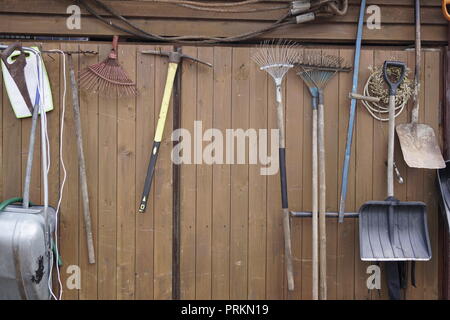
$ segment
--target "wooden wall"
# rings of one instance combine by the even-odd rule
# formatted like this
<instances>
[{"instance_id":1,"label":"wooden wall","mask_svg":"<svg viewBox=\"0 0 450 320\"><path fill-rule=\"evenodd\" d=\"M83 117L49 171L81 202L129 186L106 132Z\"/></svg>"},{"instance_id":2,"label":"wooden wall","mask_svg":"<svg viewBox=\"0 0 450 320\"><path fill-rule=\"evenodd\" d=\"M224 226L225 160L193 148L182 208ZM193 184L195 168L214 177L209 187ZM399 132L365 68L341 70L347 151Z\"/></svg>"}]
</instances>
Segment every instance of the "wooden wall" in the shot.
<instances>
[{"instance_id":1,"label":"wooden wall","mask_svg":"<svg viewBox=\"0 0 450 320\"><path fill-rule=\"evenodd\" d=\"M51 147L50 204L56 206L63 172L59 158L59 146L62 141L67 180L61 208L59 238L63 262L63 284L67 278L66 268L71 265L80 265L82 275L81 290L64 290L64 299L171 299L172 184L170 126L165 131L149 207L145 215L137 213L166 74L167 60L140 54L141 50L156 47L151 45L120 45L119 59L132 78L136 80L141 94L135 98L109 98L81 93L80 99L97 261L95 265L88 265L84 234L70 91L66 96L65 133L63 141L59 140L63 87L61 57L44 55L50 77L56 109L48 114L49 137ZM296 290L289 294L286 288L279 181L278 175L264 176L259 174L260 165L183 165L181 169L181 294L183 299L311 299L311 219L293 219L292 234ZM254 47L184 47L183 52L215 64L213 69L185 61L182 67L182 127L192 131L194 120L202 120L204 130L213 127L222 130L229 128L276 128L273 82L250 59ZM311 211L310 169L311 111L309 94L303 82L291 71L284 82L286 107L288 181L291 211ZM352 157L347 211L355 211L367 200L385 198L385 171L387 126L372 119L365 109L359 104ZM388 297L384 281L380 296L366 289L366 263L359 261L357 220L347 219L343 225L330 218L327 223L328 249L328 286L330 299L376 299ZM408 287L407 298L438 299L440 254L438 239L438 214L435 172L407 168L397 147L396 161L407 183L395 186L397 197L402 200L423 200L428 204L429 224L433 250L433 261L417 263L417 288ZM332 80L326 90L327 211L337 211L348 111L351 74L341 74ZM30 120L15 119L4 89L0 93L1 118L0 125L0 195L2 199L20 195L23 184ZM420 119L440 133L441 81L441 51L424 52ZM368 76L368 65L376 65L393 56L406 62L413 69L414 52L386 50L362 50L360 87ZM77 57L75 63L79 70L107 56L109 44L44 43L44 48L99 50L99 57ZM39 156L36 152L31 200L37 203L43 200ZM323 49L328 53L342 56L350 62L353 56L352 49ZM408 113L404 112L397 120L400 124L409 120ZM168 124L173 120L169 112Z\"/></svg>"},{"instance_id":2,"label":"wooden wall","mask_svg":"<svg viewBox=\"0 0 450 320\"><path fill-rule=\"evenodd\" d=\"M250 13L221 13L200 11L149 0L103 0L111 7L137 25L148 32L169 36L195 35L220 36L232 36L260 29L271 24L286 13L287 9L279 10L261 11ZM0 5L0 32L6 34L67 36L76 36L109 37L114 34L127 35L122 32L111 28L89 15L84 10L80 30L69 30L66 25L67 15L66 10L69 5L74 4L74 0L1 0ZM349 10L346 16L321 19L307 24L287 26L264 35L265 38L287 38L328 43L354 43L359 12L360 0L349 0ZM390 42L411 44L414 40L414 0L368 0L366 5L378 5L381 9L381 29L364 29L364 40L373 43L383 43ZM447 21L442 17L440 0L422 0L422 41L447 43ZM274 3L260 3L252 6L257 9L273 7ZM278 0L281 5L291 2L286 0ZM102 12L107 17L108 13Z\"/></svg>"}]
</instances>

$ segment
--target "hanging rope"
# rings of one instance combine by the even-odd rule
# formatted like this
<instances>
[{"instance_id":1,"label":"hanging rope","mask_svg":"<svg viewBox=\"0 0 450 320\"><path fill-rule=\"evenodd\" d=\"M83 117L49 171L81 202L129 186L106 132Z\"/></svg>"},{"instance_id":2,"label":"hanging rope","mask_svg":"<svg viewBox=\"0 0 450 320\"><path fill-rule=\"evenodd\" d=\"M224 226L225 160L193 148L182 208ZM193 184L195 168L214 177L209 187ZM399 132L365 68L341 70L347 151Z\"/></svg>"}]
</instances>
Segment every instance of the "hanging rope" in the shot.
<instances>
[{"instance_id":1,"label":"hanging rope","mask_svg":"<svg viewBox=\"0 0 450 320\"><path fill-rule=\"evenodd\" d=\"M105 24L129 35L146 40L180 42L198 44L198 43L209 44L223 42L234 42L248 40L287 25L302 23L313 20L318 16L325 14L332 14L341 15L347 13L348 4L348 0L341 0L337 1L329 0L316 0L311 1L311 8L298 14L293 14L289 7L295 2L256 0L250 0L238 2L216 3L211 3L179 0L169 1L155 0L154 2L189 7L195 10L229 13L238 13L287 9L286 13L273 23L258 30L252 31L235 36L225 37L212 37L204 35L170 36L163 36L145 31L118 13L100 0L75 0L75 2L81 6L92 15ZM284 3L286 5L270 7L264 9L254 8L235 10L237 9L223 9L223 7L233 7L249 5L249 4L264 3ZM91 2L128 26L130 29L117 24L99 14L88 2ZM306 20L301 17L307 16ZM217 8L222 7L222 9Z\"/></svg>"},{"instance_id":2,"label":"hanging rope","mask_svg":"<svg viewBox=\"0 0 450 320\"><path fill-rule=\"evenodd\" d=\"M364 96L371 97L380 98L380 102L370 102L366 100L362 100L362 103L374 119L384 122L388 121L389 103L389 92L385 84L383 77L383 73L381 67L369 67L371 74L365 84L363 94ZM412 83L408 76L409 71L407 68L407 72L403 82L399 87L395 100L395 117L399 116L402 113L414 91Z\"/></svg>"}]
</instances>

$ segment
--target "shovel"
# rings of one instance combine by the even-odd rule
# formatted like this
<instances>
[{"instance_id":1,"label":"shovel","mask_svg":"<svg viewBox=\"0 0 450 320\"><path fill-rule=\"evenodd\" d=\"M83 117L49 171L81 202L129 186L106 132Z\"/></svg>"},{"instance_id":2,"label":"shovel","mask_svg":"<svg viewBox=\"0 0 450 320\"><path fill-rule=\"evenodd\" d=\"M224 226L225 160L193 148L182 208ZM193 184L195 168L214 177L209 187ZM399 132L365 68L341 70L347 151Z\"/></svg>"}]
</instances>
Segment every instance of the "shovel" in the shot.
<instances>
[{"instance_id":1,"label":"shovel","mask_svg":"<svg viewBox=\"0 0 450 320\"><path fill-rule=\"evenodd\" d=\"M427 226L426 205L421 202L401 202L394 197L394 167L395 109L395 98L397 90L405 75L406 67L404 63L386 61L384 65L384 77L390 88L389 107L388 165L387 170L387 199L383 201L369 201L362 206L359 211L360 253L362 261L406 261L421 260L426 261L431 259L431 248ZM386 72L393 68L400 69L400 75L394 83Z\"/></svg>"},{"instance_id":2,"label":"shovel","mask_svg":"<svg viewBox=\"0 0 450 320\"><path fill-rule=\"evenodd\" d=\"M396 129L399 139L404 159L408 166L414 168L440 169L445 167L445 163L434 132L433 128L429 125L418 123L419 107L420 78L421 56L420 23L420 1L416 0L415 4L416 24L416 60L415 79L414 106L411 117L411 123L398 125Z\"/></svg>"}]
</instances>

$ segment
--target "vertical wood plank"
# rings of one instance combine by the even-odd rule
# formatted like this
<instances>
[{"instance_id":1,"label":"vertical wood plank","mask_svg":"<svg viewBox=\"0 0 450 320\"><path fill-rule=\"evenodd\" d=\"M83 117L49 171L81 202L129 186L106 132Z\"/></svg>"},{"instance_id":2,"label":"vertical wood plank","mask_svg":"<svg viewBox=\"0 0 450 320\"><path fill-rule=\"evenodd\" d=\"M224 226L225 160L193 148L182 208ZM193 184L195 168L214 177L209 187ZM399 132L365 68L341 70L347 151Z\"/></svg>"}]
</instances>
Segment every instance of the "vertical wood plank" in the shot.
<instances>
[{"instance_id":1,"label":"vertical wood plank","mask_svg":"<svg viewBox=\"0 0 450 320\"><path fill-rule=\"evenodd\" d=\"M427 205L428 219L428 226L431 239L431 243L433 256L431 261L424 263L424 282L423 293L424 299L438 299L439 295L438 290L439 283L438 272L440 257L438 246L438 235L439 231L438 218L438 204L435 184L436 178L436 170L425 170L424 175L424 200ZM439 110L441 103L440 85L438 84L442 81L441 70L442 63L440 51L425 52L425 79L424 83L425 101L422 105L424 109L425 115L422 121L432 127L437 135L440 137L443 135L439 136L440 112ZM441 137L440 141L442 143Z\"/></svg>"},{"instance_id":2,"label":"vertical wood plank","mask_svg":"<svg viewBox=\"0 0 450 320\"><path fill-rule=\"evenodd\" d=\"M357 109L355 130L354 135L355 173L356 178L355 185L355 197L357 209L367 201L375 199L373 189L373 180L374 176L379 174L380 170L375 173L373 168L376 164L374 158L376 154L386 149L386 144L381 143L379 148L375 150L374 146L375 140L380 136L380 132L376 131L375 126L377 125L375 121L367 111L363 109ZM363 300L370 299L370 294L368 291L366 284L367 277L366 270L369 263L360 261L360 252L359 241L355 241L355 272L354 276L355 286L355 299ZM363 87L370 74L368 67L374 65L374 53L370 50L362 50L361 55L359 79L359 89ZM357 224L355 228L355 239L359 239L359 228ZM384 167L384 160L377 160L382 164L381 172L385 172ZM385 188L385 182L381 185ZM378 60L375 65L379 65ZM361 107L360 102L357 107Z\"/></svg>"},{"instance_id":3,"label":"vertical wood plank","mask_svg":"<svg viewBox=\"0 0 450 320\"><path fill-rule=\"evenodd\" d=\"M264 299L266 290L266 270L265 266L266 256L266 216L267 176L262 174L261 169L270 165L263 165L259 157L258 164L249 164L249 226L248 279L248 299ZM261 130L262 129L267 131L267 140L264 147L267 148L267 156L276 157L276 154L271 154L270 145L270 130L266 129L267 119L267 73L260 70L256 63L250 62L250 102L249 129ZM256 152L261 152L263 140L260 134L258 140L258 145L253 146ZM250 49L250 55L252 56L256 49Z\"/></svg>"},{"instance_id":4,"label":"vertical wood plank","mask_svg":"<svg viewBox=\"0 0 450 320\"><path fill-rule=\"evenodd\" d=\"M99 299L106 300L117 299L116 269L117 259L116 245L117 247L117 218L116 214L117 210L117 158L116 154L118 149L117 122L118 101L117 97L106 97L101 95L99 98L99 152L99 188L98 192L99 196L98 247L98 295ZM103 59L110 52L110 45L103 44L99 46L99 59Z\"/></svg>"},{"instance_id":5,"label":"vertical wood plank","mask_svg":"<svg viewBox=\"0 0 450 320\"><path fill-rule=\"evenodd\" d=\"M75 265L80 267L79 252L79 239L80 235L79 228L79 217L82 209L79 205L79 187L77 149L75 139L75 131L73 113L71 101L72 97L70 86L68 85L66 99L66 111L64 120L65 131L63 141L63 157L67 173L66 183L61 204L61 210L59 219L60 223L60 246L64 261L65 266ZM63 299L71 300L75 300L79 298L79 291L75 289L70 290L65 286L64 291ZM61 44L61 50L78 50L78 45L74 44ZM79 57L74 56L73 62L75 70L79 70ZM70 273L62 272L62 283L65 284ZM69 71L67 67L66 74L67 81L69 79ZM63 81L63 76L61 73L61 81Z\"/></svg>"},{"instance_id":6,"label":"vertical wood plank","mask_svg":"<svg viewBox=\"0 0 450 320\"><path fill-rule=\"evenodd\" d=\"M141 198L141 193L143 189L155 131L155 118L154 114L156 102L155 99L155 83L160 80L155 79L155 56L146 54L140 54L139 52L145 50L155 50L154 46L137 46L137 86L139 93L136 102L136 189L135 212L138 212L138 208ZM136 292L135 297L140 300L153 299L154 293L153 287L154 283L153 272L154 262L154 189L152 186L146 213L142 214L137 213L136 220L136 265L135 288Z\"/></svg>"},{"instance_id":7,"label":"vertical wood plank","mask_svg":"<svg viewBox=\"0 0 450 320\"><path fill-rule=\"evenodd\" d=\"M420 201L424 200L424 192L423 188L424 184L424 170L420 169L410 168L406 166L405 162L401 159L399 162L403 165L406 170L402 171L405 175L406 193L406 201ZM424 271L423 267L424 263L420 262L416 262L416 288L409 284L406 293L406 299L416 300L417 299L423 299L423 285ZM425 70L424 68L425 64L424 60L425 54L422 52L421 79L421 90L419 98L420 103L419 116L419 122L423 122L424 116L425 88L424 84L425 74ZM408 66L411 71L409 76L414 80L415 68L415 52L413 51L408 53L407 57L408 61ZM411 111L414 104L412 97L409 102L408 109L404 111L407 115L407 121L404 123L411 121Z\"/></svg>"},{"instance_id":8,"label":"vertical wood plank","mask_svg":"<svg viewBox=\"0 0 450 320\"><path fill-rule=\"evenodd\" d=\"M86 169L89 197L89 203L93 235L94 239L94 248L96 255L98 252L97 236L98 220L98 150L99 146L98 135L99 126L98 121L98 115L99 111L98 106L98 95L94 94L89 94L81 90L79 94L80 100L80 109L83 140L83 146L86 162ZM82 214L80 214L79 226L80 240L80 252L81 282L80 299L89 300L97 299L97 271L98 263L93 264L89 264L84 219ZM80 60L80 70L98 62L98 55L94 56L82 56ZM80 50L94 51L98 51L98 45L85 44L87 45L80 45ZM80 191L80 211L83 207L82 196Z\"/></svg>"},{"instance_id":9,"label":"vertical wood plank","mask_svg":"<svg viewBox=\"0 0 450 320\"><path fill-rule=\"evenodd\" d=\"M352 219L345 219L343 224L338 224L337 237L337 273L336 277L337 295L337 299L354 299L355 289L355 262L359 257L359 252L355 252L355 243L358 242L358 238L354 231L357 228L358 220ZM340 197L343 160L345 155L346 139L348 125L350 100L347 93L352 91L352 72L343 72L338 75L339 86L338 107L339 112L338 117L339 124L338 141L339 148L338 161L338 193L336 198L339 202ZM355 140L354 138L352 146L349 170L348 183L348 191L345 208L347 212L353 212L357 209L355 203ZM350 66L353 62L354 56L354 50L342 49L339 53L340 57L344 59ZM365 111L358 109L361 105L357 105L357 113ZM359 88L363 87L360 82ZM362 67L367 69L367 66Z\"/></svg>"},{"instance_id":10,"label":"vertical wood plank","mask_svg":"<svg viewBox=\"0 0 450 320\"><path fill-rule=\"evenodd\" d=\"M230 299L230 254L229 250L230 236L230 197L231 173L230 165L225 163L225 155L223 164L215 164L213 167L213 227L212 244L213 248L212 259L212 299ZM231 104L232 64L232 48L228 47L215 47L214 52L214 120L213 118L214 128L219 130L224 134L227 128L231 128Z\"/></svg>"},{"instance_id":11,"label":"vertical wood plank","mask_svg":"<svg viewBox=\"0 0 450 320\"><path fill-rule=\"evenodd\" d=\"M172 146L170 125L172 121L173 110L171 101L166 121L167 126L164 132L157 164L155 170L153 186L155 190L155 238L154 257L155 261L154 276L154 299L171 299L172 295L171 285L172 283L172 188L172 169L171 154ZM158 106L155 111L159 114L162 97L166 81L168 61L165 57L157 57L156 62L156 69L155 96ZM170 46L164 46L160 49L164 51L171 51L174 49Z\"/></svg>"},{"instance_id":12,"label":"vertical wood plank","mask_svg":"<svg viewBox=\"0 0 450 320\"><path fill-rule=\"evenodd\" d=\"M196 194L197 194L196 223L196 299L211 299L211 284L212 286L211 271L212 237L212 210L213 176L212 165L205 163L205 159L199 159L203 164L197 166L197 179ZM213 121L213 69L201 64L198 66L197 81L198 87L200 88L197 92L197 120L202 122L203 132L201 134L212 127ZM213 58L213 49L200 47L198 50L198 57L201 61L212 62ZM204 152L206 151L205 147L210 143L202 143Z\"/></svg>"},{"instance_id":13,"label":"vertical wood plank","mask_svg":"<svg viewBox=\"0 0 450 320\"><path fill-rule=\"evenodd\" d=\"M60 172L60 118L60 108L62 108L61 103L60 91L61 63L61 58L60 54L54 54L50 55L44 54L43 57L50 83L54 107L52 111L47 113L47 119L48 125L50 153L49 161L51 165L48 175L49 201L50 206L57 207L59 196L60 184L60 180L59 176ZM60 45L51 43L45 43L41 46L43 50L55 49L59 49ZM54 267L53 278L53 289L54 293L58 293L59 287L55 269ZM41 188L41 198L43 198L43 188Z\"/></svg>"},{"instance_id":14,"label":"vertical wood plank","mask_svg":"<svg viewBox=\"0 0 450 320\"><path fill-rule=\"evenodd\" d=\"M118 109L118 139L117 162L118 166L117 177L117 270L117 299L134 299L135 293L135 226L136 222L135 199L135 121L136 120L135 97L120 97ZM136 74L136 46L131 46L123 45L119 47L119 58L123 68L131 79L135 82Z\"/></svg>"},{"instance_id":15,"label":"vertical wood plank","mask_svg":"<svg viewBox=\"0 0 450 320\"><path fill-rule=\"evenodd\" d=\"M230 252L230 299L246 299L248 295L247 279L248 263L248 195L249 191L248 176L248 163L238 164L238 153L244 152L234 138L233 149L235 153L234 162L236 164L231 167L231 229ZM240 129L247 130L249 122L249 75L250 69L249 62L249 48L233 48L233 67L232 72L233 76L232 91L232 125L233 129ZM245 144L245 154L248 158L248 148Z\"/></svg>"},{"instance_id":16,"label":"vertical wood plank","mask_svg":"<svg viewBox=\"0 0 450 320\"><path fill-rule=\"evenodd\" d=\"M194 186L196 186L196 166L192 164L183 164L181 168L181 261L180 271L181 293L181 299L195 299L196 281L196 262L196 200L196 191ZM186 129L190 133L192 142L194 138L194 122L196 118L197 84L197 63L186 60L182 63L181 69L182 75L182 88L189 88L189 90L183 89L181 94L182 108L181 106L182 114L181 118L182 124L182 128ZM193 57L197 57L197 48L191 47L184 47L182 52ZM183 150L183 154L186 156L185 152L191 152L190 160L193 163L193 154L192 150Z\"/></svg>"},{"instance_id":17,"label":"vertical wood plank","mask_svg":"<svg viewBox=\"0 0 450 320\"><path fill-rule=\"evenodd\" d=\"M339 138L339 89L339 79L337 74L328 83L324 91L325 143L326 182L326 212L337 212L338 208L338 182L339 178L338 174ZM327 242L326 246L327 256L326 267L327 265L327 299L332 300L337 299L337 270L338 232L337 219L327 219L326 224L327 224L326 231ZM327 55L339 56L339 50L335 49L322 50L322 54Z\"/></svg>"},{"instance_id":18,"label":"vertical wood plank","mask_svg":"<svg viewBox=\"0 0 450 320\"><path fill-rule=\"evenodd\" d=\"M50 157L49 160L51 164L49 174L48 172L49 204L55 208L56 208L59 195L60 186L59 182L60 166L59 154L60 140L60 116L61 100L60 93L64 83L60 83L61 73L61 58L60 54L56 54L48 55L44 54L43 57L50 83L52 94L54 109L50 112L47 113L48 130L49 134ZM59 49L60 45L51 43L44 43L42 46L42 50ZM43 188L41 188L41 192L43 195Z\"/></svg>"},{"instance_id":19,"label":"vertical wood plank","mask_svg":"<svg viewBox=\"0 0 450 320\"><path fill-rule=\"evenodd\" d=\"M384 200L387 196L387 180L386 171L387 169L386 164L388 157L387 149L388 147L388 122L382 122L374 119L373 148L373 156L372 177L371 181L372 185L373 196L371 200ZM386 273L385 272L384 263L380 263L383 285L381 291L374 290L369 292L370 298L373 299L378 299L380 298L387 299ZM374 62L374 66L382 67L386 60L393 60L394 54L389 51L375 51ZM396 183L394 180L394 186Z\"/></svg>"},{"instance_id":20,"label":"vertical wood plank","mask_svg":"<svg viewBox=\"0 0 450 320\"><path fill-rule=\"evenodd\" d=\"M22 174L21 170L22 136L22 121L16 118L10 103L8 95L4 86L3 87L3 99L2 97L3 105L2 115L3 129L3 140L2 144L3 148L2 173L2 183L4 187L3 192L3 199L9 199L9 198L22 196Z\"/></svg>"}]
</instances>

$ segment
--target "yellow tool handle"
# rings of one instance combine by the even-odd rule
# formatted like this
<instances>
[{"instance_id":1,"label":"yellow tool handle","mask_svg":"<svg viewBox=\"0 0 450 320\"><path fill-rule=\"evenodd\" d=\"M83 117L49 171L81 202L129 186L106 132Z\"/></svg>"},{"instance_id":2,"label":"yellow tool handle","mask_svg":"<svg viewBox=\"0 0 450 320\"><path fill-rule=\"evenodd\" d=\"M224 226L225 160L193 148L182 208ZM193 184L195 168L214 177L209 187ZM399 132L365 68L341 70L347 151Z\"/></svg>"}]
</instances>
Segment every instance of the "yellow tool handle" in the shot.
<instances>
[{"instance_id":1,"label":"yellow tool handle","mask_svg":"<svg viewBox=\"0 0 450 320\"><path fill-rule=\"evenodd\" d=\"M442 11L445 18L449 21L450 21L450 15L448 11L447 6L448 5L450 4L450 0L442 0Z\"/></svg>"},{"instance_id":2,"label":"yellow tool handle","mask_svg":"<svg viewBox=\"0 0 450 320\"><path fill-rule=\"evenodd\" d=\"M161 105L157 127L154 139L155 142L161 142L162 138L169 106L172 90L177 69L178 65L177 63L169 63L166 83L163 98Z\"/></svg>"}]
</instances>

